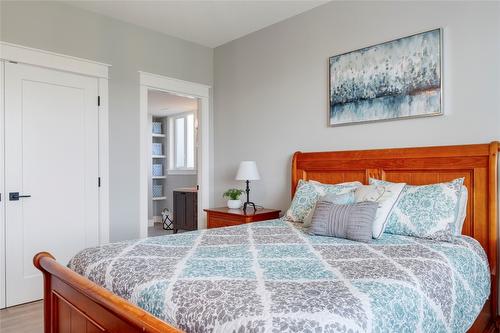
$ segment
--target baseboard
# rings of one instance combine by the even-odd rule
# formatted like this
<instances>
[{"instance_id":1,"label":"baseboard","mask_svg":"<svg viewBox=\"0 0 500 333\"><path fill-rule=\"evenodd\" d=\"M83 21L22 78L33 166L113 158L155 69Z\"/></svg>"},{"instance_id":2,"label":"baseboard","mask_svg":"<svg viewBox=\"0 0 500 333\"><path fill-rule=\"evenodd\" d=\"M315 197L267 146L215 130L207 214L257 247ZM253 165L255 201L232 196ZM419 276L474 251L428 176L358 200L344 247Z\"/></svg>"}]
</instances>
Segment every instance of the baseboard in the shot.
<instances>
[{"instance_id":1,"label":"baseboard","mask_svg":"<svg viewBox=\"0 0 500 333\"><path fill-rule=\"evenodd\" d=\"M148 222L148 227L153 227L154 225L154 219L149 219Z\"/></svg>"}]
</instances>

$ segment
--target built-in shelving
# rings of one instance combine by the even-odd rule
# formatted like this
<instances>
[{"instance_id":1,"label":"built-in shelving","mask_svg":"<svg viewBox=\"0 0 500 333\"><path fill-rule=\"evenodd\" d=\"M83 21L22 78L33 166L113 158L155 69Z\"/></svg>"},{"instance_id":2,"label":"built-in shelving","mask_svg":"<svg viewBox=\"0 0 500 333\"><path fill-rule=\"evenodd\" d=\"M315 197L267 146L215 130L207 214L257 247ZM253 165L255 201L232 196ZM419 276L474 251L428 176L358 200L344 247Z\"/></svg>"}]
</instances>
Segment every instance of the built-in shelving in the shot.
<instances>
[{"instance_id":1,"label":"built-in shelving","mask_svg":"<svg viewBox=\"0 0 500 333\"><path fill-rule=\"evenodd\" d=\"M151 154L152 164L162 164L163 171L163 175L159 176L155 176L151 175L151 186L162 186L163 190L162 193L156 193L164 195L156 197L151 192L150 196L153 203L154 210L158 215L158 211L165 207L165 202L167 199L166 192L166 145L166 141L167 137L165 133L166 127L166 123L165 118L152 116L152 122L161 122L162 126L161 133L151 133L151 143L162 143L162 155L157 155Z\"/></svg>"}]
</instances>

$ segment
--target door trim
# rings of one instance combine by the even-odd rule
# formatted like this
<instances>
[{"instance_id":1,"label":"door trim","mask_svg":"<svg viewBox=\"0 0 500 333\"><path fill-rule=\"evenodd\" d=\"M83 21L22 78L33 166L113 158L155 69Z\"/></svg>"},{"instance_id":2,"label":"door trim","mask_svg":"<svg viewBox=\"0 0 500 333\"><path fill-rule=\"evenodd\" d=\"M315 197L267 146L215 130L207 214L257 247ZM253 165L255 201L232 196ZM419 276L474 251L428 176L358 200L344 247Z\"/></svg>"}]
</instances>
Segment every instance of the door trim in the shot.
<instances>
[{"instance_id":1,"label":"door trim","mask_svg":"<svg viewBox=\"0 0 500 333\"><path fill-rule=\"evenodd\" d=\"M141 239L147 237L148 219L148 186L149 146L150 131L148 127L148 90L157 90L196 97L200 100L198 113L199 127L199 147L197 155L197 167L199 191L198 192L198 228L205 229L207 224L204 215L203 209L209 207L210 194L209 190L210 178L210 153L209 148L210 142L209 138L210 120L211 90L211 86L198 83L181 80L160 75L139 71L140 85L140 118L139 122L140 128L139 135L140 148L139 175L139 230Z\"/></svg>"},{"instance_id":2,"label":"door trim","mask_svg":"<svg viewBox=\"0 0 500 333\"><path fill-rule=\"evenodd\" d=\"M0 268L0 309L5 308L6 304L6 274L5 255L6 251L5 226L5 178L4 165L5 161L4 154L4 126L5 122L4 101L4 61L0 60L0 193L1 197L0 206Z\"/></svg>"},{"instance_id":3,"label":"door trim","mask_svg":"<svg viewBox=\"0 0 500 333\"><path fill-rule=\"evenodd\" d=\"M4 62L8 61L41 67L98 78L98 90L100 98L100 105L98 109L98 126L99 176L101 180L101 186L99 190L99 244L109 243L109 121L108 88L108 72L111 65L71 56L0 41L0 161L4 161L4 89ZM5 206L5 200L4 166L2 162L0 166L0 193L2 197L0 204L0 252L0 308L5 308Z\"/></svg>"},{"instance_id":4,"label":"door trim","mask_svg":"<svg viewBox=\"0 0 500 333\"><path fill-rule=\"evenodd\" d=\"M53 52L29 47L11 43L0 41L0 58L5 60L54 69L95 77L108 79L108 70L111 65L94 61Z\"/></svg>"},{"instance_id":5,"label":"door trim","mask_svg":"<svg viewBox=\"0 0 500 333\"><path fill-rule=\"evenodd\" d=\"M98 120L98 134L99 138L98 153L100 185L99 192L99 224L100 228L99 237L99 241L100 245L109 243L110 239L110 222L109 199L110 192L109 189L109 135L109 114L108 91L108 78L99 78L98 85L100 100Z\"/></svg>"}]
</instances>

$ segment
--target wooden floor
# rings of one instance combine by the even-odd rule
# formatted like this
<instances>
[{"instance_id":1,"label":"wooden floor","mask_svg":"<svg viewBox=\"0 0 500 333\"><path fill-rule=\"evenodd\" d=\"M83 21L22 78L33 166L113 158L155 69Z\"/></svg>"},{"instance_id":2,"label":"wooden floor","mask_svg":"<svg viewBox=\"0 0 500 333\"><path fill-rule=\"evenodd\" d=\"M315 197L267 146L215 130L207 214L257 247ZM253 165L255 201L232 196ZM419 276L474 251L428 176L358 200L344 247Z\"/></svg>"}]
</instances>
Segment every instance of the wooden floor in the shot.
<instances>
[{"instance_id":1,"label":"wooden floor","mask_svg":"<svg viewBox=\"0 0 500 333\"><path fill-rule=\"evenodd\" d=\"M163 235L172 234L173 232L174 231L168 230L164 230L163 228L163 224L161 223L154 223L154 226L148 227L148 237L163 236Z\"/></svg>"},{"instance_id":2,"label":"wooden floor","mask_svg":"<svg viewBox=\"0 0 500 333\"><path fill-rule=\"evenodd\" d=\"M153 237L166 235L170 234L174 234L172 230L164 230L163 227L163 223L154 223L154 225L150 227L148 227L148 237ZM186 232L185 230L178 230L179 233Z\"/></svg>"},{"instance_id":3,"label":"wooden floor","mask_svg":"<svg viewBox=\"0 0 500 333\"><path fill-rule=\"evenodd\" d=\"M0 310L0 333L43 333L43 305L42 301L38 301Z\"/></svg>"}]
</instances>

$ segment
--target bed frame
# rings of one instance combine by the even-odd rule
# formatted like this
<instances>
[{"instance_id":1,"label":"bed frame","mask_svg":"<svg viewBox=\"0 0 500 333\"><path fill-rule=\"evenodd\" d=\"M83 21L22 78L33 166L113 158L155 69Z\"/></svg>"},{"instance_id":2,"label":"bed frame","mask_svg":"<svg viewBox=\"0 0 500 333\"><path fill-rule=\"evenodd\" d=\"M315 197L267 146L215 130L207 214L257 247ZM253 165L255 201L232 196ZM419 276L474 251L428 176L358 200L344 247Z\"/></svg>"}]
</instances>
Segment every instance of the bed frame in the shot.
<instances>
[{"instance_id":1,"label":"bed frame","mask_svg":"<svg viewBox=\"0 0 500 333\"><path fill-rule=\"evenodd\" d=\"M420 185L448 181L461 177L465 177L464 185L468 188L469 195L466 220L462 230L462 234L471 236L480 242L488 256L491 274L491 293L489 298L469 332L494 332L498 326L498 281L497 248L498 238L497 229L498 217L497 213L498 173L497 169L499 142L485 144L388 149L353 151L294 153L292 167L291 193L293 198L299 179L314 180L324 183L336 183L352 181L360 181L366 184L370 177L395 182L403 182L414 185Z\"/></svg>"},{"instance_id":2,"label":"bed frame","mask_svg":"<svg viewBox=\"0 0 500 333\"><path fill-rule=\"evenodd\" d=\"M335 183L358 180L367 183L369 177L413 184L426 184L451 180L463 176L469 192L467 215L462 234L470 235L479 241L487 253L491 271L492 288L490 297L469 332L494 332L497 328L498 277L497 254L497 165L499 146L498 141L488 144L392 149L306 153L298 152L293 155L291 191L292 197L300 179L320 181L324 183ZM161 332L171 333L182 332L58 263L49 253L43 252L35 255L34 264L44 275L44 325L45 333L80 332Z\"/></svg>"}]
</instances>

